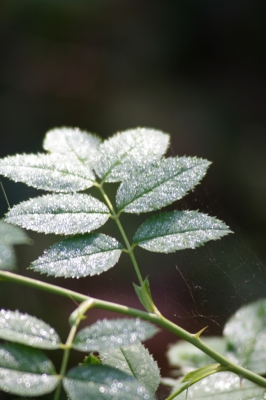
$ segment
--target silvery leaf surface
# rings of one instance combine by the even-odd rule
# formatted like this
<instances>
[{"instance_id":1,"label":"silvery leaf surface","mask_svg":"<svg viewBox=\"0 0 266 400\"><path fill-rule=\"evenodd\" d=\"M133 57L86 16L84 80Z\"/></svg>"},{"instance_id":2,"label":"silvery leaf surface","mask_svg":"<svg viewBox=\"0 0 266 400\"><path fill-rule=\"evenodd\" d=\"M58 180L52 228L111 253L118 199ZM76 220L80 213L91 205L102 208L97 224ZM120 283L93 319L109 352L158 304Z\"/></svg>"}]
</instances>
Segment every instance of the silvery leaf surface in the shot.
<instances>
[{"instance_id":1,"label":"silvery leaf surface","mask_svg":"<svg viewBox=\"0 0 266 400\"><path fill-rule=\"evenodd\" d=\"M63 386L70 400L83 400L87 399L104 400L153 400L153 396L144 385L136 380L130 375L115 368L104 365L81 365L72 369L71 369L63 380Z\"/></svg>"},{"instance_id":2,"label":"silvery leaf surface","mask_svg":"<svg viewBox=\"0 0 266 400\"><path fill-rule=\"evenodd\" d=\"M261 400L265 399L265 388L259 386L245 379L241 380L237 375L229 372L220 372L209 376L196 383L180 394L172 399L177 400L201 400L205 399L218 400ZM172 389L172 395L185 384L178 380L176 386Z\"/></svg>"},{"instance_id":3,"label":"silvery leaf surface","mask_svg":"<svg viewBox=\"0 0 266 400\"><path fill-rule=\"evenodd\" d=\"M148 212L159 209L170 204L186 195L186 193L199 183L205 174L210 162L202 159L185 157L177 158L167 158L162 160L154 165L150 165L146 168L143 168L141 172L134 174L126 181L122 182L118 190L116 200L118 209L130 213L141 213Z\"/></svg>"},{"instance_id":4,"label":"silvery leaf surface","mask_svg":"<svg viewBox=\"0 0 266 400\"><path fill-rule=\"evenodd\" d=\"M2 309L0 312L0 338L3 339L27 345L32 347L46 349L55 349L60 348L61 341L58 335L53 328L46 323L34 317L27 314L23 314L18 311L13 312L11 311Z\"/></svg>"},{"instance_id":5,"label":"silvery leaf surface","mask_svg":"<svg viewBox=\"0 0 266 400\"><path fill-rule=\"evenodd\" d=\"M175 211L171 212L160 214L150 218L141 225L134 237L134 243L147 250L157 252L167 253L189 248L193 249L210 240L215 240L231 232L227 226L222 222L213 217L194 211Z\"/></svg>"},{"instance_id":6,"label":"silvery leaf surface","mask_svg":"<svg viewBox=\"0 0 266 400\"><path fill-rule=\"evenodd\" d=\"M242 307L232 316L226 324L224 330L224 337L231 352L241 365L261 375L265 375L266 371L266 300L262 299Z\"/></svg>"},{"instance_id":7,"label":"silvery leaf surface","mask_svg":"<svg viewBox=\"0 0 266 400\"><path fill-rule=\"evenodd\" d=\"M29 244L31 241L21 228L19 228L5 222L0 221L0 269L7 270L12 270L15 268L16 260L15 254L12 245L19 244Z\"/></svg>"},{"instance_id":8,"label":"silvery leaf surface","mask_svg":"<svg viewBox=\"0 0 266 400\"><path fill-rule=\"evenodd\" d=\"M84 165L78 160L58 154L24 154L22 155L9 156L0 160L0 174L1 174L17 182L21 182L39 189L58 192L75 192L89 188L93 185L94 175L90 168Z\"/></svg>"},{"instance_id":9,"label":"silvery leaf surface","mask_svg":"<svg viewBox=\"0 0 266 400\"><path fill-rule=\"evenodd\" d=\"M140 343L137 343L131 346L126 346L110 349L104 352L100 352L100 357L102 364L111 366L129 374L134 376L137 381L141 382L149 389L151 393L155 394L160 382L160 372L157 364L154 360L152 356L144 346Z\"/></svg>"},{"instance_id":10,"label":"silvery leaf surface","mask_svg":"<svg viewBox=\"0 0 266 400\"><path fill-rule=\"evenodd\" d=\"M109 320L105 319L97 322L89 327L82 329L76 336L73 343L73 348L80 351L100 351L112 348L123 346L131 345L137 342L146 340L155 335L159 331L156 327L149 323L138 319L129 319L125 318L123 319L119 319Z\"/></svg>"},{"instance_id":11,"label":"silvery leaf surface","mask_svg":"<svg viewBox=\"0 0 266 400\"><path fill-rule=\"evenodd\" d=\"M39 350L28 347L20 344L12 343L0 343L0 390L8 393L25 397L26 396L39 396L53 391L59 383L59 377L55 374L55 370L51 361Z\"/></svg>"},{"instance_id":12,"label":"silvery leaf surface","mask_svg":"<svg viewBox=\"0 0 266 400\"><path fill-rule=\"evenodd\" d=\"M140 167L142 167L154 161L159 160L166 151L169 143L169 135L157 130L145 128L135 128L117 134L105 141L100 145L98 154L94 168L97 174L103 181L110 182L116 182L121 181L129 177L131 173Z\"/></svg>"},{"instance_id":13,"label":"silvery leaf surface","mask_svg":"<svg viewBox=\"0 0 266 400\"><path fill-rule=\"evenodd\" d=\"M68 277L77 278L99 274L109 269L115 265L119 258L121 253L122 245L113 238L103 234L91 234L87 235L72 237L54 245L35 261L32 264L31 268L36 271L57 277Z\"/></svg>"},{"instance_id":14,"label":"silvery leaf surface","mask_svg":"<svg viewBox=\"0 0 266 400\"><path fill-rule=\"evenodd\" d=\"M97 136L82 130L78 128L62 127L53 129L47 132L43 144L43 148L48 151L52 153L56 153L63 154L78 160L87 165L91 165L92 166L99 146L102 140Z\"/></svg>"},{"instance_id":15,"label":"silvery leaf surface","mask_svg":"<svg viewBox=\"0 0 266 400\"><path fill-rule=\"evenodd\" d=\"M55 195L47 195L31 199L15 206L6 214L6 221L34 231L48 233L63 234L68 235L89 232L100 227L106 222L109 217L109 210L103 203L89 195L81 194L59 194Z\"/></svg>"}]
</instances>

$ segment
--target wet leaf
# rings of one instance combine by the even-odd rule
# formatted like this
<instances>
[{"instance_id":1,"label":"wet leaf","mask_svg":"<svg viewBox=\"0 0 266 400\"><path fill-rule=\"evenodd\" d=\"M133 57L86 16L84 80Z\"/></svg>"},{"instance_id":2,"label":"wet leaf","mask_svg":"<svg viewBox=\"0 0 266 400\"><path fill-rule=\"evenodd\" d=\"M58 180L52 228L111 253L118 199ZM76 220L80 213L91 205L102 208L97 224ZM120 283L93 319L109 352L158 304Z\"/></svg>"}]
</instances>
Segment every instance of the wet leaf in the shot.
<instances>
[{"instance_id":1,"label":"wet leaf","mask_svg":"<svg viewBox=\"0 0 266 400\"><path fill-rule=\"evenodd\" d=\"M118 190L116 200L118 209L130 213L142 213L156 210L168 205L181 198L201 180L205 174L210 162L202 159L185 157L177 158L166 158L155 164L134 174L127 180L122 183Z\"/></svg>"},{"instance_id":2,"label":"wet leaf","mask_svg":"<svg viewBox=\"0 0 266 400\"><path fill-rule=\"evenodd\" d=\"M224 330L224 334L227 346L230 351L242 366L255 372L262 375L266 374L266 300L263 299L242 307L232 316L226 324Z\"/></svg>"},{"instance_id":3,"label":"wet leaf","mask_svg":"<svg viewBox=\"0 0 266 400\"><path fill-rule=\"evenodd\" d=\"M210 240L215 240L231 232L224 223L214 218L196 211L172 211L174 212L163 213L150 218L141 225L134 237L134 243L150 251L167 253L188 248L193 249Z\"/></svg>"},{"instance_id":4,"label":"wet leaf","mask_svg":"<svg viewBox=\"0 0 266 400\"><path fill-rule=\"evenodd\" d=\"M21 182L39 189L58 192L75 192L89 188L93 185L94 175L92 171L86 166L86 167L78 160L74 161L73 158L57 154L25 154L21 155L9 156L0 160L0 174L1 174L17 182Z\"/></svg>"},{"instance_id":5,"label":"wet leaf","mask_svg":"<svg viewBox=\"0 0 266 400\"><path fill-rule=\"evenodd\" d=\"M96 163L94 167L97 174L101 179L107 182L114 182L121 181L129 177L131 173L140 167L147 165L152 162L160 159L167 149L169 141L169 135L157 130L145 128L137 128L118 133L107 140L106 140L100 145Z\"/></svg>"},{"instance_id":6,"label":"wet leaf","mask_svg":"<svg viewBox=\"0 0 266 400\"><path fill-rule=\"evenodd\" d=\"M40 232L48 233L63 234L68 235L89 232L100 227L106 222L109 217L109 210L103 203L89 195L81 194L59 194L57 195L48 195L28 200L17 205L8 212L6 217L6 221L16 224L22 227Z\"/></svg>"},{"instance_id":7,"label":"wet leaf","mask_svg":"<svg viewBox=\"0 0 266 400\"><path fill-rule=\"evenodd\" d=\"M12 245L19 244L27 244L31 243L31 241L21 228L19 228L2 221L0 221L0 269L7 270L11 270L15 269L16 259L15 254L13 250Z\"/></svg>"},{"instance_id":8,"label":"wet leaf","mask_svg":"<svg viewBox=\"0 0 266 400\"><path fill-rule=\"evenodd\" d=\"M73 348L80 351L102 351L104 350L122 346L132 345L139 341L144 341L154 336L159 331L156 327L149 323L138 319L130 319L124 318L122 319L117 319L109 320L105 319L97 322L89 327L82 329L76 336L73 343Z\"/></svg>"},{"instance_id":9,"label":"wet leaf","mask_svg":"<svg viewBox=\"0 0 266 400\"><path fill-rule=\"evenodd\" d=\"M39 350L35 349L19 344L12 343L12 344L7 343L5 344L0 344L0 390L11 394L23 396L39 396L51 392L55 389L59 382L58 376L56 375L52 362Z\"/></svg>"},{"instance_id":10,"label":"wet leaf","mask_svg":"<svg viewBox=\"0 0 266 400\"><path fill-rule=\"evenodd\" d=\"M31 268L39 272L58 277L68 277L77 278L99 274L113 267L117 262L121 253L122 245L113 238L102 234L89 234L91 235L86 235L74 237L67 239L54 245L35 261L32 264Z\"/></svg>"},{"instance_id":11,"label":"wet leaf","mask_svg":"<svg viewBox=\"0 0 266 400\"><path fill-rule=\"evenodd\" d=\"M0 312L0 338L3 339L23 344L37 348L48 349L55 349L60 348L60 339L58 335L53 328L41 320L26 314L23 314L18 311L13 312L11 311L2 309Z\"/></svg>"},{"instance_id":12,"label":"wet leaf","mask_svg":"<svg viewBox=\"0 0 266 400\"><path fill-rule=\"evenodd\" d=\"M48 151L52 153L57 153L66 155L69 157L73 157L74 160L77 159L83 163L92 166L99 146L102 140L97 136L87 132L81 130L78 128L62 127L53 129L47 132L43 144L43 148Z\"/></svg>"},{"instance_id":13,"label":"wet leaf","mask_svg":"<svg viewBox=\"0 0 266 400\"><path fill-rule=\"evenodd\" d=\"M260 387L249 381L244 379L241 384L239 377L235 374L227 372L219 372L219 373L209 376L196 383L185 391L173 399L178 400L201 400L207 398L213 400L262 400L264 399L265 389L266 388ZM175 393L183 384L180 379L174 388L171 393Z\"/></svg>"},{"instance_id":14,"label":"wet leaf","mask_svg":"<svg viewBox=\"0 0 266 400\"><path fill-rule=\"evenodd\" d=\"M154 398L143 384L137 381L131 376L117 369L108 366L100 365L83 365L72 369L68 372L67 377L63 379L63 385L70 399L71 400L82 400L86 399L109 400L151 400Z\"/></svg>"},{"instance_id":15,"label":"wet leaf","mask_svg":"<svg viewBox=\"0 0 266 400\"><path fill-rule=\"evenodd\" d=\"M137 343L131 346L126 346L110 349L104 352L100 352L100 358L103 364L111 366L125 372L130 375L133 375L136 380L143 383L150 391L151 393L155 394L160 382L160 372L157 364L147 350L141 343Z\"/></svg>"}]
</instances>

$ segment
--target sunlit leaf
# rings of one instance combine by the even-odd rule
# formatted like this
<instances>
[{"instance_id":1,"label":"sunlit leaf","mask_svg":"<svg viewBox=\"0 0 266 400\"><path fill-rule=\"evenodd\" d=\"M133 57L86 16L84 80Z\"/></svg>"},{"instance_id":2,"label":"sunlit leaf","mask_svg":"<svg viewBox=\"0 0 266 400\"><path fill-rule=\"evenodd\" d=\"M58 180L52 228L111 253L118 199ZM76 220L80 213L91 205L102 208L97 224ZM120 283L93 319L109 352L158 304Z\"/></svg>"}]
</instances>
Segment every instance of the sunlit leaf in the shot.
<instances>
[{"instance_id":1,"label":"sunlit leaf","mask_svg":"<svg viewBox=\"0 0 266 400\"><path fill-rule=\"evenodd\" d=\"M98 400L151 400L154 398L143 384L137 381L131 376L117 369L108 366L100 365L83 365L72 369L63 380L63 385L70 399L71 400L97 399Z\"/></svg>"},{"instance_id":2,"label":"sunlit leaf","mask_svg":"<svg viewBox=\"0 0 266 400\"><path fill-rule=\"evenodd\" d=\"M78 160L74 161L73 158L57 154L25 154L21 155L9 156L0 160L0 174L1 174L17 182L21 182L39 189L58 192L75 192L89 188L93 185L94 175L92 171Z\"/></svg>"},{"instance_id":3,"label":"sunlit leaf","mask_svg":"<svg viewBox=\"0 0 266 400\"><path fill-rule=\"evenodd\" d=\"M265 388L260 387L245 379L241 383L239 377L235 374L227 372L219 372L219 373L209 376L196 383L185 391L173 399L178 400L200 400L204 399L219 400L263 400L265 397ZM180 385L186 385L179 380L171 392L174 393L180 389Z\"/></svg>"},{"instance_id":4,"label":"sunlit leaf","mask_svg":"<svg viewBox=\"0 0 266 400\"><path fill-rule=\"evenodd\" d=\"M13 344L6 343L8 344L0 344L0 390L11 394L23 396L39 396L53 391L59 383L59 379L55 372L52 362L39 350L35 349L19 344L11 343Z\"/></svg>"},{"instance_id":5,"label":"sunlit leaf","mask_svg":"<svg viewBox=\"0 0 266 400\"><path fill-rule=\"evenodd\" d=\"M73 346L76 350L85 351L101 351L116 347L132 345L139 341L143 341L148 339L155 335L158 331L156 327L149 323L138 319L129 319L125 318L123 319L117 319L109 320L105 319L97 322L89 327L82 329L74 339Z\"/></svg>"},{"instance_id":6,"label":"sunlit leaf","mask_svg":"<svg viewBox=\"0 0 266 400\"><path fill-rule=\"evenodd\" d=\"M116 200L118 209L130 213L141 213L156 210L168 205L181 198L201 180L205 174L210 162L202 159L185 157L177 158L167 158L162 160L156 164L134 174L126 181L122 182L118 190Z\"/></svg>"},{"instance_id":7,"label":"sunlit leaf","mask_svg":"<svg viewBox=\"0 0 266 400\"><path fill-rule=\"evenodd\" d=\"M266 374L266 300L264 299L242 307L233 315L225 325L224 332L225 339L229 350L237 358L239 363L246 368L251 370L259 374Z\"/></svg>"},{"instance_id":8,"label":"sunlit leaf","mask_svg":"<svg viewBox=\"0 0 266 400\"><path fill-rule=\"evenodd\" d=\"M100 357L103 364L111 366L125 372L130 375L134 376L136 380L143 383L150 391L150 392L154 394L159 386L160 378L160 372L157 364L147 350L141 343L137 343L131 346L126 346L110 349L104 352L100 352Z\"/></svg>"},{"instance_id":9,"label":"sunlit leaf","mask_svg":"<svg viewBox=\"0 0 266 400\"><path fill-rule=\"evenodd\" d=\"M231 232L224 223L214 218L196 211L174 211L157 215L149 219L142 224L134 236L134 243L150 251L167 253L188 248L195 248L210 240L215 240Z\"/></svg>"},{"instance_id":10,"label":"sunlit leaf","mask_svg":"<svg viewBox=\"0 0 266 400\"><path fill-rule=\"evenodd\" d=\"M89 234L91 235L76 236L55 244L48 250L42 256L32 263L32 268L39 272L58 277L82 277L90 275L90 276L104 272L114 266L120 257L122 245L113 238L102 234Z\"/></svg>"},{"instance_id":11,"label":"sunlit leaf","mask_svg":"<svg viewBox=\"0 0 266 400\"><path fill-rule=\"evenodd\" d=\"M11 311L2 309L0 312L0 338L38 348L47 349L55 349L60 348L60 339L58 335L53 328L41 320L26 314L23 314L18 311L13 312Z\"/></svg>"},{"instance_id":12,"label":"sunlit leaf","mask_svg":"<svg viewBox=\"0 0 266 400\"><path fill-rule=\"evenodd\" d=\"M109 182L114 182L124 180L133 172L138 168L147 165L153 161L160 159L167 149L169 141L169 135L157 130L145 128L135 128L117 134L105 141L100 145L97 159L94 167L97 174L102 180Z\"/></svg>"},{"instance_id":13,"label":"sunlit leaf","mask_svg":"<svg viewBox=\"0 0 266 400\"><path fill-rule=\"evenodd\" d=\"M43 148L48 151L52 153L57 153L67 155L68 157L72 157L79 160L87 165L92 165L99 146L102 140L97 136L87 132L82 131L78 128L63 127L53 129L47 132L43 144Z\"/></svg>"},{"instance_id":14,"label":"sunlit leaf","mask_svg":"<svg viewBox=\"0 0 266 400\"><path fill-rule=\"evenodd\" d=\"M40 232L60 234L73 234L89 232L103 225L109 217L109 210L103 203L89 195L81 194L59 194L57 195L48 195L28 200L17 205L8 212L6 217L6 221L16 224L22 227Z\"/></svg>"},{"instance_id":15,"label":"sunlit leaf","mask_svg":"<svg viewBox=\"0 0 266 400\"><path fill-rule=\"evenodd\" d=\"M15 254L13 250L12 245L19 244L28 244L32 242L28 237L24 232L24 231L19 228L2 221L0 221L0 269L11 270L15 268L16 260Z\"/></svg>"}]
</instances>

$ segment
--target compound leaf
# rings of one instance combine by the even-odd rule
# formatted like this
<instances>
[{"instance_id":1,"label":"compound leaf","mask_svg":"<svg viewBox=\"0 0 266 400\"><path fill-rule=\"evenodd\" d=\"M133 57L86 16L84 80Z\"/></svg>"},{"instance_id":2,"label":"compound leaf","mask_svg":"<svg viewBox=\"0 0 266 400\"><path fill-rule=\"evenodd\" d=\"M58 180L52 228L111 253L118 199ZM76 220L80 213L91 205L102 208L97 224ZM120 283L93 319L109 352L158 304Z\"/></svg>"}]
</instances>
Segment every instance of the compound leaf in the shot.
<instances>
[{"instance_id":1,"label":"compound leaf","mask_svg":"<svg viewBox=\"0 0 266 400\"><path fill-rule=\"evenodd\" d=\"M43 148L51 153L55 153L67 155L69 157L73 157L74 160L77 159L83 163L92 166L98 148L102 140L97 136L87 132L81 130L77 128L62 127L53 129L47 132L43 144Z\"/></svg>"},{"instance_id":2,"label":"compound leaf","mask_svg":"<svg viewBox=\"0 0 266 400\"><path fill-rule=\"evenodd\" d=\"M231 232L224 223L214 218L196 211L174 211L171 212L160 214L150 218L142 224L136 233L134 239L134 243L147 250L157 252L168 253L183 249L189 248L193 249L198 246L210 240L215 240Z\"/></svg>"},{"instance_id":3,"label":"compound leaf","mask_svg":"<svg viewBox=\"0 0 266 400\"><path fill-rule=\"evenodd\" d=\"M63 380L63 385L70 399L71 400L98 399L105 400L152 400L153 397L146 387L141 383L137 381L131 376L115 368L104 365L81 365L69 371L67 375Z\"/></svg>"},{"instance_id":4,"label":"compound leaf","mask_svg":"<svg viewBox=\"0 0 266 400\"><path fill-rule=\"evenodd\" d=\"M141 382L149 389L151 393L155 394L160 382L160 372L157 364L147 350L141 343L137 343L131 346L126 346L110 349L104 352L100 352L100 358L103 364L111 366L125 372L130 375L133 375L137 381Z\"/></svg>"},{"instance_id":5,"label":"compound leaf","mask_svg":"<svg viewBox=\"0 0 266 400\"><path fill-rule=\"evenodd\" d=\"M121 253L122 245L113 238L103 234L92 234L88 235L80 236L69 238L54 245L48 250L42 256L32 263L32 269L39 272L58 277L68 277L77 278L99 274L109 269L115 265L119 258Z\"/></svg>"},{"instance_id":6,"label":"compound leaf","mask_svg":"<svg viewBox=\"0 0 266 400\"><path fill-rule=\"evenodd\" d=\"M117 319L109 320L105 319L97 322L89 327L82 329L76 336L73 343L73 348L80 351L101 351L112 348L117 347L131 345L139 341L143 341L148 339L155 335L158 331L156 327L149 323L138 319L129 319L126 318L122 319Z\"/></svg>"},{"instance_id":7,"label":"compound leaf","mask_svg":"<svg viewBox=\"0 0 266 400\"><path fill-rule=\"evenodd\" d=\"M23 344L37 348L48 349L55 349L60 348L60 339L58 335L53 328L41 320L26 314L23 314L18 311L13 312L11 311L2 309L0 312L0 338L3 339Z\"/></svg>"},{"instance_id":8,"label":"compound leaf","mask_svg":"<svg viewBox=\"0 0 266 400\"><path fill-rule=\"evenodd\" d=\"M262 375L266 374L266 300L263 299L242 307L232 316L226 324L224 330L224 334L228 349L238 361L239 364L252 371Z\"/></svg>"},{"instance_id":9,"label":"compound leaf","mask_svg":"<svg viewBox=\"0 0 266 400\"><path fill-rule=\"evenodd\" d=\"M136 128L119 133L107 140L106 140L100 145L98 154L94 168L97 174L103 181L110 182L115 182L124 180L135 170L161 158L167 149L169 141L169 135L157 130L144 128Z\"/></svg>"},{"instance_id":10,"label":"compound leaf","mask_svg":"<svg viewBox=\"0 0 266 400\"><path fill-rule=\"evenodd\" d=\"M24 244L24 243L28 244L32 241L28 237L24 232L24 231L19 228L2 221L0 221L0 269L11 270L15 268L16 258L13 250L12 245L17 244Z\"/></svg>"},{"instance_id":11,"label":"compound leaf","mask_svg":"<svg viewBox=\"0 0 266 400\"><path fill-rule=\"evenodd\" d=\"M134 174L127 180L122 183L118 190L116 200L118 209L130 213L141 213L148 212L162 208L181 198L201 180L205 174L210 162L202 159L185 157L179 158L177 157L164 159L157 163L152 165L138 173Z\"/></svg>"},{"instance_id":12,"label":"compound leaf","mask_svg":"<svg viewBox=\"0 0 266 400\"><path fill-rule=\"evenodd\" d=\"M92 171L86 166L86 167L79 161L69 157L57 154L24 154L22 155L9 156L0 160L0 174L1 174L17 182L21 182L39 189L58 192L75 192L89 188L93 185L94 175Z\"/></svg>"},{"instance_id":13,"label":"compound leaf","mask_svg":"<svg viewBox=\"0 0 266 400\"><path fill-rule=\"evenodd\" d=\"M55 372L52 362L39 350L35 349L19 344L2 343L0 346L0 390L16 395L23 396L38 396L52 392L59 383L59 379Z\"/></svg>"},{"instance_id":14,"label":"compound leaf","mask_svg":"<svg viewBox=\"0 0 266 400\"><path fill-rule=\"evenodd\" d=\"M68 235L89 232L103 225L109 217L109 213L108 209L103 203L89 195L81 194L59 194L57 195L47 195L28 200L17 205L8 212L6 217L6 221L20 226L29 229L40 232L48 233L63 234Z\"/></svg>"}]
</instances>

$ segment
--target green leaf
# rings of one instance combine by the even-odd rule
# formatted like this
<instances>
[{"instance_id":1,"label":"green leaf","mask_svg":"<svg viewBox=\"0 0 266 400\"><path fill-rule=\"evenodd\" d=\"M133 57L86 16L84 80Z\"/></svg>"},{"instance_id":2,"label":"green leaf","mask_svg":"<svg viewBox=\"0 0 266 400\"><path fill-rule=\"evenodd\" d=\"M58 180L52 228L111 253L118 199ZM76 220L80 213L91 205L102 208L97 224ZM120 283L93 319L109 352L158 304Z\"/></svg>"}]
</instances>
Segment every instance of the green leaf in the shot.
<instances>
[{"instance_id":1,"label":"green leaf","mask_svg":"<svg viewBox=\"0 0 266 400\"><path fill-rule=\"evenodd\" d=\"M97 174L103 181L110 182L114 182L121 181L129 177L131 173L140 167L144 167L152 162L160 159L167 149L169 141L169 135L157 130L145 128L135 128L117 134L105 141L100 145L97 159L94 167Z\"/></svg>"},{"instance_id":2,"label":"green leaf","mask_svg":"<svg viewBox=\"0 0 266 400\"><path fill-rule=\"evenodd\" d=\"M103 234L91 234L87 235L74 237L65 240L54 245L39 258L33 262L31 268L39 272L58 277L68 277L77 278L99 274L109 269L115 265L119 258L121 253L122 245L113 238Z\"/></svg>"},{"instance_id":3,"label":"green leaf","mask_svg":"<svg viewBox=\"0 0 266 400\"><path fill-rule=\"evenodd\" d=\"M20 344L8 343L0 345L0 390L11 394L23 396L39 396L53 391L59 383L59 379L55 372L52 362L40 351Z\"/></svg>"},{"instance_id":4,"label":"green leaf","mask_svg":"<svg viewBox=\"0 0 266 400\"><path fill-rule=\"evenodd\" d=\"M31 241L25 233L19 228L2 221L0 221L0 269L11 270L15 269L16 259L15 254L13 250L12 245L17 244L22 244L26 243L27 244L31 243Z\"/></svg>"},{"instance_id":5,"label":"green leaf","mask_svg":"<svg viewBox=\"0 0 266 400\"><path fill-rule=\"evenodd\" d=\"M132 345L139 341L143 341L148 339L155 335L158 331L158 329L150 323L142 321L138 319L130 319L124 318L122 319L117 319L109 320L105 319L97 322L89 327L82 329L76 336L73 343L73 348L80 351L101 351L112 348L121 346Z\"/></svg>"},{"instance_id":6,"label":"green leaf","mask_svg":"<svg viewBox=\"0 0 266 400\"><path fill-rule=\"evenodd\" d=\"M92 171L78 160L74 161L73 158L57 154L25 154L21 155L9 156L0 160L0 174L1 174L17 182L21 182L39 189L58 192L75 192L89 188L93 185L94 175Z\"/></svg>"},{"instance_id":7,"label":"green leaf","mask_svg":"<svg viewBox=\"0 0 266 400\"><path fill-rule=\"evenodd\" d=\"M137 381L131 376L117 369L108 366L100 365L83 365L72 369L63 380L63 385L70 399L71 400L82 400L86 399L105 400L152 400L153 398L151 394L143 384Z\"/></svg>"},{"instance_id":8,"label":"green leaf","mask_svg":"<svg viewBox=\"0 0 266 400\"><path fill-rule=\"evenodd\" d=\"M142 169L142 171L134 174L126 181L122 182L117 193L116 200L118 209L130 213L142 213L156 210L168 205L181 198L201 180L205 174L210 162L202 159L185 157L179 158L177 157L164 159L154 165Z\"/></svg>"},{"instance_id":9,"label":"green leaf","mask_svg":"<svg viewBox=\"0 0 266 400\"><path fill-rule=\"evenodd\" d=\"M154 304L152 299L148 277L146 277L144 281L144 287L139 286L134 283L133 284L135 291L141 303L145 309L149 312L154 312L154 307L153 309Z\"/></svg>"},{"instance_id":10,"label":"green leaf","mask_svg":"<svg viewBox=\"0 0 266 400\"><path fill-rule=\"evenodd\" d=\"M180 368L183 375L187 374L191 369L195 369L203 367L207 364L212 363L214 360L199 349L187 342L183 341L179 341L179 342L170 347L170 348L167 352L167 356L169 364L176 367ZM201 340L210 347L218 352L224 356L226 352L226 342L224 338L220 337L205 337Z\"/></svg>"},{"instance_id":11,"label":"green leaf","mask_svg":"<svg viewBox=\"0 0 266 400\"><path fill-rule=\"evenodd\" d=\"M228 348L241 365L259 374L266 375L266 299L255 302L240 308L229 320L225 326L224 333Z\"/></svg>"},{"instance_id":12,"label":"green leaf","mask_svg":"<svg viewBox=\"0 0 266 400\"><path fill-rule=\"evenodd\" d=\"M215 364L210 364L203 367L190 372L186 374L182 380L182 382L189 382L191 386L192 385L208 376L209 376L220 371L222 367L221 367L219 363L213 363Z\"/></svg>"},{"instance_id":13,"label":"green leaf","mask_svg":"<svg viewBox=\"0 0 266 400\"><path fill-rule=\"evenodd\" d=\"M149 353L147 349L140 343L136 343L135 345L129 346L125 346L108 350L104 352L100 352L100 358L103 364L111 366L120 370L130 375L133 375L135 379L144 384L148 388L151 393L155 394L160 382L160 372L157 364Z\"/></svg>"},{"instance_id":14,"label":"green leaf","mask_svg":"<svg viewBox=\"0 0 266 400\"><path fill-rule=\"evenodd\" d=\"M48 195L28 200L19 204L11 209L7 214L6 221L16 224L22 227L40 232L48 233L63 234L68 235L89 232L100 227L106 222L109 217L109 210L103 203L89 195L81 194L59 194L57 195Z\"/></svg>"},{"instance_id":15,"label":"green leaf","mask_svg":"<svg viewBox=\"0 0 266 400\"><path fill-rule=\"evenodd\" d=\"M207 377L203 379L189 388L188 391L185 391L173 399L180 400L200 400L204 399L219 400L264 400L265 388L260 387L249 381L244 379L241 385L240 378L236 374L225 372L221 372ZM176 387L173 388L172 393L174 393L179 390L181 381L179 380L177 383Z\"/></svg>"},{"instance_id":16,"label":"green leaf","mask_svg":"<svg viewBox=\"0 0 266 400\"><path fill-rule=\"evenodd\" d=\"M174 211L171 212L160 214L150 218L141 225L134 237L134 243L145 249L150 251L168 253L183 249L189 248L193 249L198 246L210 240L215 240L231 232L224 223L214 218L196 211Z\"/></svg>"},{"instance_id":17,"label":"green leaf","mask_svg":"<svg viewBox=\"0 0 266 400\"><path fill-rule=\"evenodd\" d=\"M97 136L87 132L81 130L77 128L62 127L53 129L47 132L43 144L43 148L48 151L52 153L57 153L66 155L69 157L73 157L74 160L77 159L83 163L92 166L94 160L97 153L97 150L102 140Z\"/></svg>"},{"instance_id":18,"label":"green leaf","mask_svg":"<svg viewBox=\"0 0 266 400\"><path fill-rule=\"evenodd\" d=\"M41 320L26 314L23 314L18 311L13 312L11 311L2 309L0 312L0 338L3 339L23 344L37 348L48 349L56 349L60 348L60 339L58 335L53 328Z\"/></svg>"}]
</instances>

